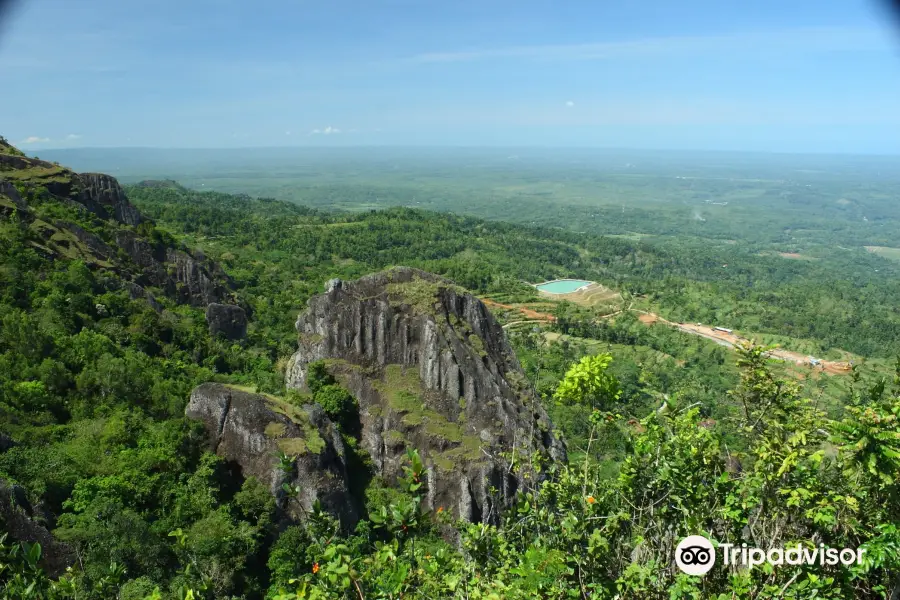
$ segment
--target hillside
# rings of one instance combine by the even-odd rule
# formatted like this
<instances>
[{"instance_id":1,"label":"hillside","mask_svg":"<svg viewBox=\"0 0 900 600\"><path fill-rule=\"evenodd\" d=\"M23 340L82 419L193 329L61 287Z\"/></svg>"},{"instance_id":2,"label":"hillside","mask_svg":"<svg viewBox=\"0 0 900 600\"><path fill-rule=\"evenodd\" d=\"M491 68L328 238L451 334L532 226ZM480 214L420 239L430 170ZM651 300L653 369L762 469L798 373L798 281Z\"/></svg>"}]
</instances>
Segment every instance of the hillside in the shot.
<instances>
[{"instance_id":1,"label":"hillside","mask_svg":"<svg viewBox=\"0 0 900 600\"><path fill-rule=\"evenodd\" d=\"M813 208L786 213L774 179L764 201L745 201L738 214L720 216L715 222L729 230L712 231L708 225L684 219L685 204L671 201L652 203L662 182L649 175L626 180L634 186L632 208L625 211L602 195L596 199L602 211L566 202L554 195L500 200L481 197L492 187L491 178L471 180L476 188L448 196L445 185L421 184L417 193L388 188L381 191L375 174L360 167L358 190L352 193L333 188L334 182L310 187L304 206L341 206L354 211L330 218L386 228L384 215L401 215L413 222L449 222L450 231L425 231L435 248L425 249L423 240L408 239L409 232L391 232L391 243L373 252L376 231L367 229L327 232L336 254L359 262L361 255L350 250L365 237L374 268L415 260L442 259L453 262L467 247L482 255L518 251L529 239L545 242L547 258L529 255L524 261L490 265L495 275L514 274L517 278L536 283L559 277L584 278L650 298L657 312L671 321L713 323L734 329L815 341L819 345L811 354L819 356L833 349L887 360L900 353L900 318L894 308L894 298L900 295L900 265L861 247L894 236L900 215L893 216L893 206L880 199L892 193L890 185L872 196L871 212L886 215L870 224L837 210L823 198L839 199L838 192L809 191ZM162 223L189 234L202 247L214 247L214 237L235 231L205 220L213 202L221 201L231 209L216 218L227 220L256 211L247 204L239 209L223 194L207 194L134 188L130 196ZM482 217L519 221L523 226L458 216L466 202L480 202ZM274 243L290 253L289 244L321 243L293 231ZM741 181L708 180L705 195L714 198L720 185L741 189ZM858 196L867 184L852 177L840 184ZM816 260L788 260L774 250L802 252ZM533 178L531 171L506 170L503 177ZM430 212L415 212L427 208L455 211L444 219ZM754 237L762 230L777 230L773 239L761 240ZM564 170L558 173L557 186L571 186ZM409 176L418 182L426 174L417 166ZM431 203L411 200L417 194L436 199ZM467 240L448 243L457 232ZM305 236L318 236L321 232L313 226ZM443 174L455 184L454 169ZM356 240L352 245L342 241L350 236ZM266 206L291 206L267 201ZM350 167L334 166L339 174ZM557 210L544 210L549 201ZM178 198L192 208L172 202ZM483 289L466 280L467 287ZM199 210L189 219L184 213ZM375 216L366 211L381 208ZM370 202L375 195L385 201ZM648 231L663 228L666 233Z\"/></svg>"},{"instance_id":2,"label":"hillside","mask_svg":"<svg viewBox=\"0 0 900 600\"><path fill-rule=\"evenodd\" d=\"M862 290L807 278L818 263L757 256L744 263L731 285L712 276L720 256L691 258L668 247L625 238L503 223L399 207L348 214L246 196L196 192L164 179L124 188L106 175L81 175L3 146L0 239L0 519L9 537L0 539L0 588L8 598L164 599L535 598L783 598L882 598L900 589L897 547L900 389L880 377L888 366L880 359L846 377L795 370L769 360L761 347L732 350L674 327L642 323L639 309L671 319L705 309L716 324L741 311L761 336L792 323L781 342L821 354L887 341L881 355L890 355L894 319L887 286ZM798 543L865 549L870 561L855 566L829 565L711 572L701 580L678 573L672 558L678 539L699 532L719 542L765 547ZM532 284L564 277L601 283L602 299L573 303L538 293ZM848 294L841 308L823 304L824 293ZM768 273L760 285L739 289L737 282Z\"/></svg>"}]
</instances>

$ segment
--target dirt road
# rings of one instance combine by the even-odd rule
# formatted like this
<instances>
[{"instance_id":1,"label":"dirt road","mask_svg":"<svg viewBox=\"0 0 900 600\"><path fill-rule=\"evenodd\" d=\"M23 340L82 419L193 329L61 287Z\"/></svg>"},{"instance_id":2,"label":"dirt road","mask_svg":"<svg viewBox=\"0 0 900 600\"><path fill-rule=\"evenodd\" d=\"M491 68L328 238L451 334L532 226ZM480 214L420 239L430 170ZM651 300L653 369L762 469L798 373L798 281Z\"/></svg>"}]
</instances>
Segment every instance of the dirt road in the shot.
<instances>
[{"instance_id":1,"label":"dirt road","mask_svg":"<svg viewBox=\"0 0 900 600\"><path fill-rule=\"evenodd\" d=\"M722 331L706 325L687 323L677 323L669 321L655 314L640 311L639 320L648 325L658 322L674 327L682 331L709 339L725 347L731 348L751 341L732 332ZM770 352L770 357L796 364L815 367L832 374L850 374L850 364L843 362L819 360L816 365L811 365L810 356L787 350L776 348Z\"/></svg>"},{"instance_id":2,"label":"dirt road","mask_svg":"<svg viewBox=\"0 0 900 600\"><path fill-rule=\"evenodd\" d=\"M498 308L508 310L517 311L521 314L528 320L545 321L551 322L556 320L556 317L547 313L542 313L525 307L502 304L489 299L482 299L482 301L488 308L493 309Z\"/></svg>"}]
</instances>

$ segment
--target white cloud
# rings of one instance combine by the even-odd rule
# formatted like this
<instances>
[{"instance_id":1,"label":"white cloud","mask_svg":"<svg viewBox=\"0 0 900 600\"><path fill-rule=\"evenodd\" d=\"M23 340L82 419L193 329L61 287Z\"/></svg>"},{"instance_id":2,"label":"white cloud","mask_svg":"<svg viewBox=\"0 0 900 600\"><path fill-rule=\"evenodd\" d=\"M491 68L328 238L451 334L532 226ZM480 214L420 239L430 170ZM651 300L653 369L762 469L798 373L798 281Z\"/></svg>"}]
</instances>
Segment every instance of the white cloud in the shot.
<instances>
[{"instance_id":1,"label":"white cloud","mask_svg":"<svg viewBox=\"0 0 900 600\"><path fill-rule=\"evenodd\" d=\"M808 54L822 52L845 51L880 51L891 50L893 45L886 29L867 27L849 27L815 27L760 31L736 32L722 35L661 37L597 43L515 46L419 54L408 59L413 63L445 63L507 58L554 60L600 60L676 53L687 54L715 54L749 52L756 54L763 48L775 52L794 51Z\"/></svg>"},{"instance_id":2,"label":"white cloud","mask_svg":"<svg viewBox=\"0 0 900 600\"><path fill-rule=\"evenodd\" d=\"M22 144L35 144L46 143L51 140L48 138L44 138L37 136L30 136L18 143Z\"/></svg>"},{"instance_id":3,"label":"white cloud","mask_svg":"<svg viewBox=\"0 0 900 600\"><path fill-rule=\"evenodd\" d=\"M83 136L79 134L68 134L65 139L69 141L74 141L79 139Z\"/></svg>"},{"instance_id":4,"label":"white cloud","mask_svg":"<svg viewBox=\"0 0 900 600\"><path fill-rule=\"evenodd\" d=\"M567 107L574 107L575 103L573 102L575 101L569 100L565 103Z\"/></svg>"},{"instance_id":5,"label":"white cloud","mask_svg":"<svg viewBox=\"0 0 900 600\"><path fill-rule=\"evenodd\" d=\"M328 126L323 129L313 129L310 133L310 135L325 135L340 134L342 130L329 126Z\"/></svg>"}]
</instances>

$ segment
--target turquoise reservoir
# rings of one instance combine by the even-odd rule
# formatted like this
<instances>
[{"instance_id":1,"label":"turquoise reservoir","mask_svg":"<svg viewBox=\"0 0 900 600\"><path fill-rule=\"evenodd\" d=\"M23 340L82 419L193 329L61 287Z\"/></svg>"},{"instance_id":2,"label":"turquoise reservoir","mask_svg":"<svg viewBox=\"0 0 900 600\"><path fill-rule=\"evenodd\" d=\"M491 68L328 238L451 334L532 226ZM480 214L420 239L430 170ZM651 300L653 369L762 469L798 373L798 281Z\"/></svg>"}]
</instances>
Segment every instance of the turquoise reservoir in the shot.
<instances>
[{"instance_id":1,"label":"turquoise reservoir","mask_svg":"<svg viewBox=\"0 0 900 600\"><path fill-rule=\"evenodd\" d=\"M540 284L536 286L538 290L556 294L564 294L573 292L576 290L594 282L583 280L564 279Z\"/></svg>"}]
</instances>

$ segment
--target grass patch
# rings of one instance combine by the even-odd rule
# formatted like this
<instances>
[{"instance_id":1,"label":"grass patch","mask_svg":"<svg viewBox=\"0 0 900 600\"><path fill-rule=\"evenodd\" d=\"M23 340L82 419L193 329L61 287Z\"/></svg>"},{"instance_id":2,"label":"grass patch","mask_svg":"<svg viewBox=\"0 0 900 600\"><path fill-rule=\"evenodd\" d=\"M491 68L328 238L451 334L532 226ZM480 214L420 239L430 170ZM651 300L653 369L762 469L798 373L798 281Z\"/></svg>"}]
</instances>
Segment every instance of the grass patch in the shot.
<instances>
[{"instance_id":1,"label":"grass patch","mask_svg":"<svg viewBox=\"0 0 900 600\"><path fill-rule=\"evenodd\" d=\"M317 455L325 449L325 441L320 435L317 427L312 424L306 411L301 407L270 394L256 392L254 387L228 384L228 387L263 397L269 409L288 418L299 427L303 434L303 438L290 437L278 439L277 443L280 449L287 454L298 455L308 451ZM265 434L270 437L276 437L277 425L281 425L281 436L286 432L285 425L276 423L269 423L265 430ZM287 452L285 445L290 447L297 451Z\"/></svg>"},{"instance_id":2,"label":"grass patch","mask_svg":"<svg viewBox=\"0 0 900 600\"><path fill-rule=\"evenodd\" d=\"M407 440L405 436L400 432L396 430L388 430L383 436L386 443L392 445L396 445L405 444Z\"/></svg>"},{"instance_id":3,"label":"grass patch","mask_svg":"<svg viewBox=\"0 0 900 600\"><path fill-rule=\"evenodd\" d=\"M464 436L462 428L455 423L445 420L441 421L428 419L425 424L425 430L428 435L446 440L455 443L462 443Z\"/></svg>"},{"instance_id":4,"label":"grass patch","mask_svg":"<svg viewBox=\"0 0 900 600\"><path fill-rule=\"evenodd\" d=\"M482 459L484 456L481 451L482 443L480 439L474 436L468 435L464 435L459 446L445 451L440 455L443 459L455 464L462 461L466 461L470 462Z\"/></svg>"},{"instance_id":5,"label":"grass patch","mask_svg":"<svg viewBox=\"0 0 900 600\"><path fill-rule=\"evenodd\" d=\"M880 246L865 246L865 248L868 252L876 254L887 259L900 262L900 248Z\"/></svg>"},{"instance_id":6,"label":"grass patch","mask_svg":"<svg viewBox=\"0 0 900 600\"><path fill-rule=\"evenodd\" d=\"M453 461L441 455L437 455L430 458L432 462L439 470L448 472L453 471L455 465Z\"/></svg>"},{"instance_id":7,"label":"grass patch","mask_svg":"<svg viewBox=\"0 0 900 600\"><path fill-rule=\"evenodd\" d=\"M435 305L438 301L438 296L441 290L454 289L463 293L463 289L452 284L428 281L420 278L415 278L407 283L388 283L386 289L390 304L398 308L405 304L411 306L417 313L436 315Z\"/></svg>"},{"instance_id":8,"label":"grass patch","mask_svg":"<svg viewBox=\"0 0 900 600\"><path fill-rule=\"evenodd\" d=\"M280 451L289 456L299 456L304 454L308 451L312 452L312 450L303 438L282 438L275 441ZM317 454L322 451L320 449L313 453Z\"/></svg>"},{"instance_id":9,"label":"grass patch","mask_svg":"<svg viewBox=\"0 0 900 600\"><path fill-rule=\"evenodd\" d=\"M5 178L25 182L38 182L36 183L51 181L51 182L64 183L71 181L70 177L64 168L56 166L52 167L35 166L25 169L21 169L5 172Z\"/></svg>"},{"instance_id":10,"label":"grass patch","mask_svg":"<svg viewBox=\"0 0 900 600\"><path fill-rule=\"evenodd\" d=\"M278 438L284 436L286 432L286 427L283 423L275 422L270 422L266 427L264 432L267 437L274 438Z\"/></svg>"},{"instance_id":11,"label":"grass patch","mask_svg":"<svg viewBox=\"0 0 900 600\"><path fill-rule=\"evenodd\" d=\"M44 238L48 238L59 231L56 227L41 219L35 219L29 226L34 232Z\"/></svg>"},{"instance_id":12,"label":"grass patch","mask_svg":"<svg viewBox=\"0 0 900 600\"><path fill-rule=\"evenodd\" d=\"M421 426L429 437L458 445L442 454L443 460L454 464L462 460L474 460L481 457L481 440L475 436L466 434L462 425L451 421L436 411L427 406L424 400L425 391L422 387L418 374L414 369L395 364L386 366L382 381L376 381L374 385L390 407L401 414L401 420L405 425L415 427Z\"/></svg>"}]
</instances>

